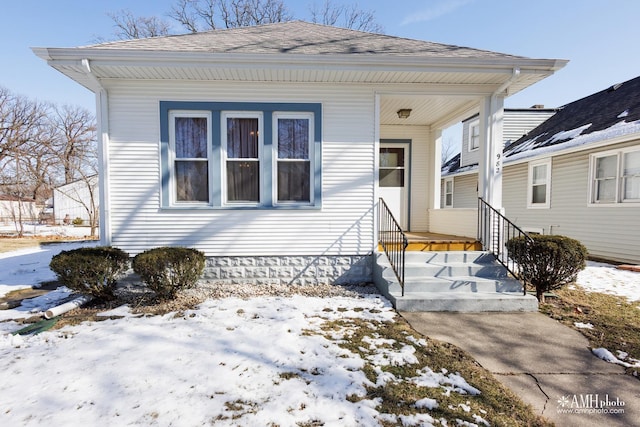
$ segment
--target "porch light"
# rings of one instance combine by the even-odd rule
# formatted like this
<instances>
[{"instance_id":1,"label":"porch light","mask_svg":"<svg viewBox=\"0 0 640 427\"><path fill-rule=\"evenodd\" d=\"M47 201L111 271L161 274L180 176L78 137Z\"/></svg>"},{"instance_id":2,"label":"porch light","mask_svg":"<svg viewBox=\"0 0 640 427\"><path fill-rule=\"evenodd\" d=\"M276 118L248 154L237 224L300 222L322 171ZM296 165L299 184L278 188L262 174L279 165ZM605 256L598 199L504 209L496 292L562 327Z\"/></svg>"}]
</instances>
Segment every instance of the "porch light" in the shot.
<instances>
[{"instance_id":1,"label":"porch light","mask_svg":"<svg viewBox=\"0 0 640 427\"><path fill-rule=\"evenodd\" d=\"M404 119L409 118L410 115L412 110L410 109L401 109L397 111L397 114L399 118Z\"/></svg>"}]
</instances>

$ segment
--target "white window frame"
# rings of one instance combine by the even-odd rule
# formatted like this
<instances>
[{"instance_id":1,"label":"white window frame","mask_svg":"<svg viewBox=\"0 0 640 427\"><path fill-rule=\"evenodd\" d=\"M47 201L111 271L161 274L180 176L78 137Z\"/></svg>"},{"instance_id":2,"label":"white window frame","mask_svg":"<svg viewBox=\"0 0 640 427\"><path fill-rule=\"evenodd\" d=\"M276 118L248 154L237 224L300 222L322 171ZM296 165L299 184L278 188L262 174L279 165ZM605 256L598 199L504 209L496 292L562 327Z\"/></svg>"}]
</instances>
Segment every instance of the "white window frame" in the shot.
<instances>
[{"instance_id":1,"label":"white window frame","mask_svg":"<svg viewBox=\"0 0 640 427\"><path fill-rule=\"evenodd\" d=\"M169 114L169 153L168 158L170 182L170 192L171 204L177 206L212 206L212 191L211 180L213 172L212 149L212 116L210 112L199 110L172 110ZM207 121L207 158L198 161L206 161L208 164L208 178L207 182L208 192L208 202L198 201L177 201L177 183L175 174L176 152L175 118L205 118Z\"/></svg>"},{"instance_id":2,"label":"white window frame","mask_svg":"<svg viewBox=\"0 0 640 427\"><path fill-rule=\"evenodd\" d=\"M262 112L252 111L222 111L220 115L221 127L221 180L222 206L252 206L250 207L262 206L263 202L264 174L264 169L263 165L264 159L264 118ZM245 118L258 119L258 155L259 193L259 199L257 202L242 201L228 201L227 174L227 163L229 159L227 156L227 118Z\"/></svg>"},{"instance_id":3,"label":"white window frame","mask_svg":"<svg viewBox=\"0 0 640 427\"><path fill-rule=\"evenodd\" d=\"M551 186L552 166L552 162L551 158L546 159L529 163L528 172L527 195L527 208L532 209L549 209L551 205ZM546 186L545 191L545 203L533 203L533 192L534 182L533 184L534 169L541 166L546 166L546 175L544 185Z\"/></svg>"},{"instance_id":4,"label":"white window frame","mask_svg":"<svg viewBox=\"0 0 640 427\"><path fill-rule=\"evenodd\" d=\"M315 190L315 144L314 137L315 133L314 124L314 114L310 112L274 112L272 116L272 130L273 134L272 139L273 150L272 161L272 198L274 206L306 206L314 204ZM278 119L305 119L309 121L308 150L308 157L306 161L309 163L309 201L278 201L278 142ZM301 160L291 160L295 162Z\"/></svg>"},{"instance_id":5,"label":"white window frame","mask_svg":"<svg viewBox=\"0 0 640 427\"><path fill-rule=\"evenodd\" d=\"M470 152L479 150L480 144L480 123L479 119L469 123L467 140L468 146L468 151ZM474 133L473 131L475 127L477 130L477 134L474 139ZM477 145L474 147L473 141L477 141Z\"/></svg>"},{"instance_id":6,"label":"white window frame","mask_svg":"<svg viewBox=\"0 0 640 427\"><path fill-rule=\"evenodd\" d=\"M589 160L589 186L588 207L617 206L638 206L640 199L625 199L623 190L624 180L623 171L624 173L624 155L633 152L640 151L640 147L636 146L616 150L612 150L601 152L591 154ZM614 200L602 201L597 201L596 198L596 168L597 160L601 158L611 156L616 156L616 182L615 187L616 191Z\"/></svg>"},{"instance_id":7,"label":"white window frame","mask_svg":"<svg viewBox=\"0 0 640 427\"><path fill-rule=\"evenodd\" d=\"M453 208L454 188L454 179L452 178L445 178L443 191L444 197L443 202L444 200L444 207L447 208ZM449 193L451 196L451 203L447 204L447 196ZM450 193L448 192L447 191L447 184L451 182L451 189Z\"/></svg>"}]
</instances>

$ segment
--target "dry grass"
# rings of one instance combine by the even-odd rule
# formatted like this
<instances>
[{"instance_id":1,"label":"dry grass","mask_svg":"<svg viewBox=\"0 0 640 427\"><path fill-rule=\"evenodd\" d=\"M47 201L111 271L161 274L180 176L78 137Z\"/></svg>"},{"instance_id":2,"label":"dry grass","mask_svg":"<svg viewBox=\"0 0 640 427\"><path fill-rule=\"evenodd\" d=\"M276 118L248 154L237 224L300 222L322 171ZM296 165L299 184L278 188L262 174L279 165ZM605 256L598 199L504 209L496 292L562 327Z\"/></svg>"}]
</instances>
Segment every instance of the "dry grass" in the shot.
<instances>
[{"instance_id":1,"label":"dry grass","mask_svg":"<svg viewBox=\"0 0 640 427\"><path fill-rule=\"evenodd\" d=\"M0 237L0 253L8 252L27 248L40 246L44 244L57 243L79 240L87 240L87 238L76 238L65 236L46 236L24 237L20 238L14 237L8 237Z\"/></svg>"},{"instance_id":2,"label":"dry grass","mask_svg":"<svg viewBox=\"0 0 640 427\"><path fill-rule=\"evenodd\" d=\"M629 358L640 360L640 302L629 302L626 298L605 294L585 291L579 288L572 287L559 290L554 292L556 297L547 298L546 303L540 305L540 311L557 320L573 328L578 330L588 338L591 348L606 348L617 356L617 350L627 353ZM579 328L575 327L576 322L593 325L593 329ZM630 368L626 371L638 378L640 373L638 368Z\"/></svg>"},{"instance_id":3,"label":"dry grass","mask_svg":"<svg viewBox=\"0 0 640 427\"><path fill-rule=\"evenodd\" d=\"M343 341L340 345L367 360L369 344L364 337L372 337L372 330L379 339L390 340L388 346L397 350L405 346L414 346L418 364L375 366L368 361L363 369L369 380L375 383L379 373L376 369L392 374L396 379L381 386L367 387L368 394L363 399L381 399L381 405L376 409L383 413L401 415L411 415L425 412L437 420L446 420L447 425L458 425L465 422L482 425L472 415L479 415L491 425L510 426L550 426L554 425L536 414L533 409L495 379L491 373L480 366L469 354L450 344L423 337L411 327L405 320L398 316L395 322L384 323L350 319L327 322L324 326L327 336L331 336L332 331L349 330L349 339ZM447 392L440 387L430 388L417 385L408 379L416 377L418 369L429 367L434 372L449 372L458 373L472 386L482 391L479 395L460 394L455 392ZM437 408L427 410L414 407L414 402L426 397L434 399L438 402ZM422 339L425 344L419 345L411 337ZM352 396L352 400L359 400L357 396ZM393 423L385 423L384 425L400 425Z\"/></svg>"}]
</instances>

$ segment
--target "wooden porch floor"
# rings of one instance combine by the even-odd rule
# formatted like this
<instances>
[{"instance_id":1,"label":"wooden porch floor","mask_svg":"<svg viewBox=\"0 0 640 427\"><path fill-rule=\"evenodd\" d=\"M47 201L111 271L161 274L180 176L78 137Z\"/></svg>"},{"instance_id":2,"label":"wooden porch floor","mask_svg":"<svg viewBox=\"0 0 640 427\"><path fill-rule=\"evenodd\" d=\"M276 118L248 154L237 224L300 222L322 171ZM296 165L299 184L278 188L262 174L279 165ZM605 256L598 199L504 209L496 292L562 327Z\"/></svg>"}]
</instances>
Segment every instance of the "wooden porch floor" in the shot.
<instances>
[{"instance_id":1,"label":"wooden porch floor","mask_svg":"<svg viewBox=\"0 0 640 427\"><path fill-rule=\"evenodd\" d=\"M405 233L409 241L408 251L473 251L482 250L482 246L475 237L468 237L451 235L425 232L413 232L409 231Z\"/></svg>"}]
</instances>

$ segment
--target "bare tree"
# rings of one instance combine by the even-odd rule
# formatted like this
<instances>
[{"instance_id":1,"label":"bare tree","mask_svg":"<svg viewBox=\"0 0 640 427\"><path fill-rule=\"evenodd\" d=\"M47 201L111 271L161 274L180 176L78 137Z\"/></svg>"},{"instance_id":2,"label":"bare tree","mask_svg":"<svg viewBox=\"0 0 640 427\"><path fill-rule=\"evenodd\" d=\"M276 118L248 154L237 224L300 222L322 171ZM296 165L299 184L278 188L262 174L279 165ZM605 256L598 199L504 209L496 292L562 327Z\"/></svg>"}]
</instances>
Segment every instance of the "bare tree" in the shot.
<instances>
[{"instance_id":1,"label":"bare tree","mask_svg":"<svg viewBox=\"0 0 640 427\"><path fill-rule=\"evenodd\" d=\"M455 141L453 137L449 137L445 139L444 138L441 147L441 164L443 165L449 160L456 154L460 152L459 141Z\"/></svg>"},{"instance_id":2,"label":"bare tree","mask_svg":"<svg viewBox=\"0 0 640 427\"><path fill-rule=\"evenodd\" d=\"M234 28L289 21L294 19L283 0L177 0L166 15L188 31L194 33L222 28ZM321 6L313 5L310 10L312 22L328 25L336 25L357 30L382 33L384 28L375 20L375 12L362 9L355 3L351 5L336 5L330 0L326 0ZM129 10L123 10L109 15L115 23L116 31L115 36L120 39L131 39L170 34L170 26L167 22L157 17L135 17Z\"/></svg>"},{"instance_id":3,"label":"bare tree","mask_svg":"<svg viewBox=\"0 0 640 427\"><path fill-rule=\"evenodd\" d=\"M155 16L147 17L135 17L130 10L122 10L115 13L109 13L108 15L114 22L116 29L114 34L117 38L122 40L129 39L134 39L161 36L170 34L170 24L160 18Z\"/></svg>"},{"instance_id":4,"label":"bare tree","mask_svg":"<svg viewBox=\"0 0 640 427\"><path fill-rule=\"evenodd\" d=\"M87 213L92 237L96 235L99 214L97 189L98 159L96 124L93 115L87 110L80 107L65 106L61 107L53 107L50 117L50 123L56 137L50 143L52 152L57 159L57 167L62 171L58 173L64 177L64 184L71 184L68 191L61 191L69 198L84 208Z\"/></svg>"},{"instance_id":5,"label":"bare tree","mask_svg":"<svg viewBox=\"0 0 640 427\"><path fill-rule=\"evenodd\" d=\"M319 6L315 3L311 6L310 11L312 22L326 25L337 26L362 31L377 33L383 33L384 29L375 19L375 12L361 9L357 3L349 5L336 5L330 0L326 0Z\"/></svg>"}]
</instances>

